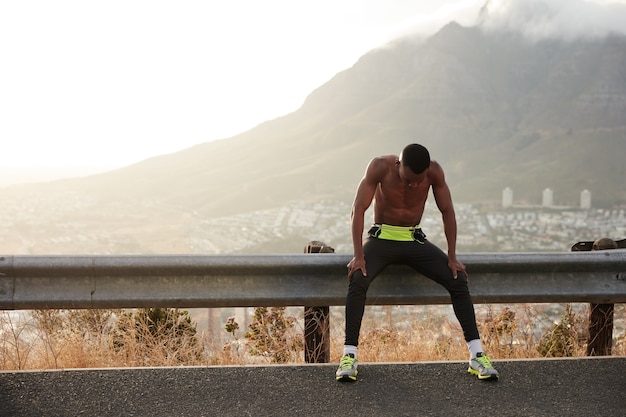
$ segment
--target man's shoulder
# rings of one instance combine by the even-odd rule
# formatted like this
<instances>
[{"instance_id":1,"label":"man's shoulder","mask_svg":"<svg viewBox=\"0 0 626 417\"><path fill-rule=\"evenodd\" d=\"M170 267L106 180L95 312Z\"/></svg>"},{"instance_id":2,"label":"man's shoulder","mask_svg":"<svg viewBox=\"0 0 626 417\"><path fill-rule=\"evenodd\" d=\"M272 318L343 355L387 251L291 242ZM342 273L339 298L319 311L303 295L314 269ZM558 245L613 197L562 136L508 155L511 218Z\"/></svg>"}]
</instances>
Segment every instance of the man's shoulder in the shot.
<instances>
[{"instance_id":1,"label":"man's shoulder","mask_svg":"<svg viewBox=\"0 0 626 417\"><path fill-rule=\"evenodd\" d=\"M377 174L382 175L390 171L396 163L398 157L394 155L382 155L384 156L379 156L372 159L370 163L370 167L372 167Z\"/></svg>"},{"instance_id":2,"label":"man's shoulder","mask_svg":"<svg viewBox=\"0 0 626 417\"><path fill-rule=\"evenodd\" d=\"M428 171L428 177L430 181L431 185L442 185L446 183L444 171L442 167L438 162L433 160L430 164Z\"/></svg>"},{"instance_id":3,"label":"man's shoulder","mask_svg":"<svg viewBox=\"0 0 626 417\"><path fill-rule=\"evenodd\" d=\"M372 163L381 166L393 166L398 159L398 156L394 155L384 155L373 158Z\"/></svg>"},{"instance_id":4,"label":"man's shoulder","mask_svg":"<svg viewBox=\"0 0 626 417\"><path fill-rule=\"evenodd\" d=\"M384 155L373 158L370 162L366 171L366 177L371 183L380 182L390 173L393 166L397 158L393 155Z\"/></svg>"},{"instance_id":5,"label":"man's shoulder","mask_svg":"<svg viewBox=\"0 0 626 417\"><path fill-rule=\"evenodd\" d=\"M429 173L435 174L444 172L442 167L437 161L433 160L431 160L430 165L428 169Z\"/></svg>"}]
</instances>

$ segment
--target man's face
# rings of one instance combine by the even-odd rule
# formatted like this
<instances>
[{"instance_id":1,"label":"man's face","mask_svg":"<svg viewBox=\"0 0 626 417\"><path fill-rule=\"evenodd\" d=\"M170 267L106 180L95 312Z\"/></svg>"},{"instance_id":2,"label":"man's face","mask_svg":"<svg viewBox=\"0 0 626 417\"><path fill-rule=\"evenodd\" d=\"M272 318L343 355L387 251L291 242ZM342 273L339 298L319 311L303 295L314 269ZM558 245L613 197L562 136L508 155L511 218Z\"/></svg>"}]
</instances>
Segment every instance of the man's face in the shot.
<instances>
[{"instance_id":1,"label":"man's face","mask_svg":"<svg viewBox=\"0 0 626 417\"><path fill-rule=\"evenodd\" d=\"M419 174L414 173L408 166L403 166L405 165L400 161L399 170L399 175L402 181L408 189L416 189L420 183L422 183L426 177L426 171Z\"/></svg>"}]
</instances>

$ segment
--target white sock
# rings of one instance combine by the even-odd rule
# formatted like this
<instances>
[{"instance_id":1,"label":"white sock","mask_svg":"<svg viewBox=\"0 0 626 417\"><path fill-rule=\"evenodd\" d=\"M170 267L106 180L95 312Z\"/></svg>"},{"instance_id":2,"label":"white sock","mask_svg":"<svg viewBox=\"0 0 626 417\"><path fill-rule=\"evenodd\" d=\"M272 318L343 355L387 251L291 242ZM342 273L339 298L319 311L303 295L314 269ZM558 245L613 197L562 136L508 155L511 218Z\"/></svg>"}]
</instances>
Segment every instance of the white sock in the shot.
<instances>
[{"instance_id":1,"label":"white sock","mask_svg":"<svg viewBox=\"0 0 626 417\"><path fill-rule=\"evenodd\" d=\"M357 346L349 345L344 345L344 356L348 354L352 354L356 359L357 355Z\"/></svg>"},{"instance_id":2,"label":"white sock","mask_svg":"<svg viewBox=\"0 0 626 417\"><path fill-rule=\"evenodd\" d=\"M483 352L482 345L480 339L475 339L468 342L467 343L468 348L470 353L470 359L477 357L477 354Z\"/></svg>"}]
</instances>

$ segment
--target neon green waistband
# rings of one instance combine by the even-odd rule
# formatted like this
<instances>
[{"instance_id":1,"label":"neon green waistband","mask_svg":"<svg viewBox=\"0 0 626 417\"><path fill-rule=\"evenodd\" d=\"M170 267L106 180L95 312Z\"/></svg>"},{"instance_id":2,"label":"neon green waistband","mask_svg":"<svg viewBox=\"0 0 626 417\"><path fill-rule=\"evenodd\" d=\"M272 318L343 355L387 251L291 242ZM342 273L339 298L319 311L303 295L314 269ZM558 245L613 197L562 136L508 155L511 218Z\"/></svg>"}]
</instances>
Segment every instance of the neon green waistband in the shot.
<instances>
[{"instance_id":1,"label":"neon green waistband","mask_svg":"<svg viewBox=\"0 0 626 417\"><path fill-rule=\"evenodd\" d=\"M419 225L413 226L396 226L384 224L377 224L373 226L380 226L380 232L375 236L379 239L391 240L396 241L415 241L413 232L417 229L421 229Z\"/></svg>"}]
</instances>

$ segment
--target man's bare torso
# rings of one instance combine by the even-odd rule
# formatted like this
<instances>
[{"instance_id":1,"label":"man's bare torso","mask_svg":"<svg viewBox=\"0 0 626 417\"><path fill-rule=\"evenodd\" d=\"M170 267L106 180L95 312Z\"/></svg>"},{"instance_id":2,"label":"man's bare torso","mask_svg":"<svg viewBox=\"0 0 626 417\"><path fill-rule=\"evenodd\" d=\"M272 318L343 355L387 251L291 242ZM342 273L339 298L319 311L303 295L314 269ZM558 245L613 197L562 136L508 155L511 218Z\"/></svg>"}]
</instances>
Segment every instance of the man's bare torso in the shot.
<instances>
[{"instance_id":1,"label":"man's bare torso","mask_svg":"<svg viewBox=\"0 0 626 417\"><path fill-rule=\"evenodd\" d=\"M377 170L378 176L378 184L374 196L374 223L382 223L399 226L409 226L418 225L421 220L430 188L433 182L431 171L436 161L431 161L431 167L426 170L426 178L414 188L407 186L400 177L397 163L398 157L393 155L389 155L380 158L381 168Z\"/></svg>"}]
</instances>

